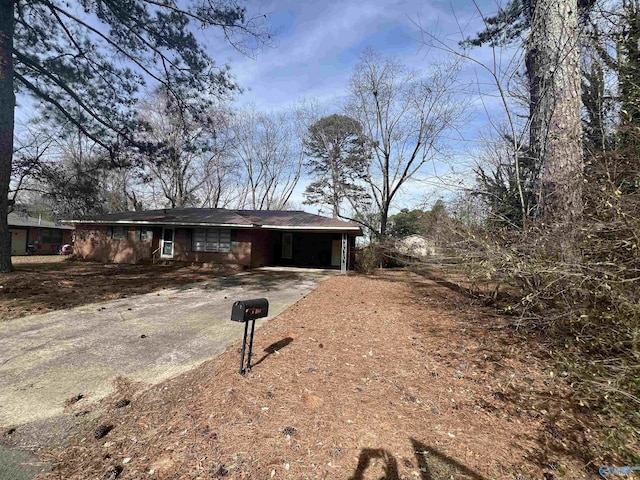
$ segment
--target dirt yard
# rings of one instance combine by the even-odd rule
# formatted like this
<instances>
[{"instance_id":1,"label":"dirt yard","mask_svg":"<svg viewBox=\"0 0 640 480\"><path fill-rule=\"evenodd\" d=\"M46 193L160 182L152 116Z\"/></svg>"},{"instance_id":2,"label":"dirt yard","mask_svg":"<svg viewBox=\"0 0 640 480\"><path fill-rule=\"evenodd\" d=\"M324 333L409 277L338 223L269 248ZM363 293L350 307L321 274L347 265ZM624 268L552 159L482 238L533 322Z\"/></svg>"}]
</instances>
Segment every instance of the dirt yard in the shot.
<instances>
[{"instance_id":1,"label":"dirt yard","mask_svg":"<svg viewBox=\"0 0 640 480\"><path fill-rule=\"evenodd\" d=\"M48 479L211 479L408 479L431 480L458 479L573 479L598 478L596 464L586 465L580 457L594 439L587 411L580 411L560 373L553 371L553 359L532 340L518 335L499 318L470 307L469 301L443 283L402 272L390 272L370 277L353 275L334 277L255 333L253 369L245 378L237 373L239 362L238 344L192 371L148 389L120 380L117 393L93 407L101 416L71 445L46 456L57 466L42 477Z\"/></svg>"},{"instance_id":2,"label":"dirt yard","mask_svg":"<svg viewBox=\"0 0 640 480\"><path fill-rule=\"evenodd\" d=\"M25 256L12 258L16 271L11 274L0 274L0 321L35 313L44 313L100 301L117 299L128 296L211 279L225 273L208 268L169 266L119 265L106 265L93 263L68 261L64 256Z\"/></svg>"}]
</instances>

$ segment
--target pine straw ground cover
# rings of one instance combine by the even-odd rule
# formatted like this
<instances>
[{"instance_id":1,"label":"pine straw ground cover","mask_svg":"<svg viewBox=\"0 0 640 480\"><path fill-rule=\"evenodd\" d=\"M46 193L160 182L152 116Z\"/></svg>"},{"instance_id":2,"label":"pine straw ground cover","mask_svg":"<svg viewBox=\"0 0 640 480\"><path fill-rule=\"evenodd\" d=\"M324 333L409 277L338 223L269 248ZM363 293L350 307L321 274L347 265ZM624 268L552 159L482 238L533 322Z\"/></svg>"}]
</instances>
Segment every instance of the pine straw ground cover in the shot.
<instances>
[{"instance_id":1,"label":"pine straw ground cover","mask_svg":"<svg viewBox=\"0 0 640 480\"><path fill-rule=\"evenodd\" d=\"M205 281L231 272L222 268L208 268L174 265L139 265L103 264L70 260L66 257L58 256L25 256L12 258L16 271L10 274L0 274L0 321L57 310L65 309L96 302L112 300L192 283Z\"/></svg>"},{"instance_id":2,"label":"pine straw ground cover","mask_svg":"<svg viewBox=\"0 0 640 480\"><path fill-rule=\"evenodd\" d=\"M428 279L396 270L372 276L336 276L256 332L254 367L246 377L239 376L238 344L190 372L150 388L120 380L117 393L96 407L104 410L99 422L64 450L51 452L54 469L42 477L48 479L272 479L462 479L597 478L595 466L586 466L580 455L592 439L585 412L576 412L563 377L551 373L551 357L507 327L502 320L473 309L466 298Z\"/></svg>"}]
</instances>

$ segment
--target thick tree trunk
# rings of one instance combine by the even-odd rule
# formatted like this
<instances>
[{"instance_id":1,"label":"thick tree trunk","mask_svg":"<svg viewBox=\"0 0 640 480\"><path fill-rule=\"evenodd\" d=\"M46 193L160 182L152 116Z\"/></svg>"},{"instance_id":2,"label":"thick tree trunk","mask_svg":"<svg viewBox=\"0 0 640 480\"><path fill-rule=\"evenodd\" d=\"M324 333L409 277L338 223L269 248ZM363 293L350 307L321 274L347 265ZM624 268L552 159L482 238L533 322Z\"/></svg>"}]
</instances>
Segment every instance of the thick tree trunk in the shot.
<instances>
[{"instance_id":1,"label":"thick tree trunk","mask_svg":"<svg viewBox=\"0 0 640 480\"><path fill-rule=\"evenodd\" d=\"M8 196L13 150L15 95L13 87L13 62L12 57L14 26L14 0L0 0L0 273L7 273L12 271L11 256L11 240L7 219L9 204Z\"/></svg>"},{"instance_id":2,"label":"thick tree trunk","mask_svg":"<svg viewBox=\"0 0 640 480\"><path fill-rule=\"evenodd\" d=\"M531 95L531 114L530 141L533 152L540 160L542 165L541 178L540 205L545 223L557 226L570 226L581 217L582 209L582 185L583 161L581 111L577 0L531 0L531 33L528 45L527 64Z\"/></svg>"},{"instance_id":3,"label":"thick tree trunk","mask_svg":"<svg viewBox=\"0 0 640 480\"><path fill-rule=\"evenodd\" d=\"M332 210L333 218L335 219L339 218L340 213L339 210L340 201L341 199L338 191L340 183L340 179L337 170L336 159L335 157L329 158L332 180L331 190L332 194Z\"/></svg>"},{"instance_id":4,"label":"thick tree trunk","mask_svg":"<svg viewBox=\"0 0 640 480\"><path fill-rule=\"evenodd\" d=\"M388 221L389 213L390 201L386 200L384 204L382 211L380 213L380 233L379 238L383 241L386 237L387 233Z\"/></svg>"}]
</instances>

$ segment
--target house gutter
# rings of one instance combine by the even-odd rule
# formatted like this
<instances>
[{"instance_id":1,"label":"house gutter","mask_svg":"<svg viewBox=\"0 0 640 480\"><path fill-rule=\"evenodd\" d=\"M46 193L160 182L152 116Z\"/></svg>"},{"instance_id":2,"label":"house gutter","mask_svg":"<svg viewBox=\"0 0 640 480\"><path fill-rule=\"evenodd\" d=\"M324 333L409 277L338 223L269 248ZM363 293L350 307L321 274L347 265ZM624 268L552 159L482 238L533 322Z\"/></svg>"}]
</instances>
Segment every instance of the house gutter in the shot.
<instances>
[{"instance_id":1,"label":"house gutter","mask_svg":"<svg viewBox=\"0 0 640 480\"><path fill-rule=\"evenodd\" d=\"M120 221L107 221L67 220L63 220L64 223L75 224L85 224L89 225L93 224L108 225L138 225L161 226L186 227L205 227L228 228L250 229L255 228L268 230L291 231L344 232L349 232L358 235L362 235L362 229L355 227L344 227L336 226L332 227L318 226L291 226L251 224L251 225L216 223L196 223L145 221L119 220Z\"/></svg>"},{"instance_id":2,"label":"house gutter","mask_svg":"<svg viewBox=\"0 0 640 480\"><path fill-rule=\"evenodd\" d=\"M261 225L261 227L265 229L276 230L297 230L330 231L339 231L362 232L358 227L339 227L337 226L333 227L311 226L291 226L269 225Z\"/></svg>"}]
</instances>

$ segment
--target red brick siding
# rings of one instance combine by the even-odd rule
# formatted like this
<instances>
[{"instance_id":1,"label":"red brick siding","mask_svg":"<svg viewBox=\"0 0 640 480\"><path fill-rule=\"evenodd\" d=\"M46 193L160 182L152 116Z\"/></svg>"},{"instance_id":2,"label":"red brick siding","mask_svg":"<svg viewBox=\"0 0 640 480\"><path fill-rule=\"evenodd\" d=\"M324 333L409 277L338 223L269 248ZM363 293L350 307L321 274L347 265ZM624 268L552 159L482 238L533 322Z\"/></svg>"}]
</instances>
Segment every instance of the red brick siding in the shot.
<instances>
[{"instance_id":1,"label":"red brick siding","mask_svg":"<svg viewBox=\"0 0 640 480\"><path fill-rule=\"evenodd\" d=\"M244 240L251 242L251 262L250 267L255 268L274 264L273 254L275 237L279 232L260 230L256 229L254 230L249 230L239 231L237 235L241 235Z\"/></svg>"},{"instance_id":2,"label":"red brick siding","mask_svg":"<svg viewBox=\"0 0 640 480\"><path fill-rule=\"evenodd\" d=\"M75 231L74 254L82 259L91 260L107 263L126 263L133 264L151 260L151 241L141 241L137 238L137 231L132 227L125 227L126 233L126 238L121 240L114 240L108 237L108 226L96 225L78 225Z\"/></svg>"},{"instance_id":3,"label":"red brick siding","mask_svg":"<svg viewBox=\"0 0 640 480\"><path fill-rule=\"evenodd\" d=\"M74 246L74 252L79 258L107 263L128 263L132 264L151 261L152 252L159 248L163 229L155 227L145 229L153 231L153 239L149 241L140 241L135 227L127 227L127 238L122 240L114 240L108 237L108 226L96 225L79 225L76 230L76 238ZM176 228L174 240L174 258L163 260L172 261L219 264L223 263L249 267L251 259L251 241L234 241L232 234L231 251L226 253L208 252L192 252L191 247L192 228Z\"/></svg>"},{"instance_id":4,"label":"red brick siding","mask_svg":"<svg viewBox=\"0 0 640 480\"><path fill-rule=\"evenodd\" d=\"M192 229L176 228L174 240L174 253L173 260L177 261L188 262L222 264L232 264L244 267L250 267L251 261L252 249L251 240L239 234L242 231L237 231L234 240L234 230L232 233L230 252L196 252L192 251Z\"/></svg>"},{"instance_id":5,"label":"red brick siding","mask_svg":"<svg viewBox=\"0 0 640 480\"><path fill-rule=\"evenodd\" d=\"M238 265L247 268L255 268L263 266L288 264L303 266L308 265L329 267L332 238L340 238L340 234L294 232L294 259L286 261L280 258L281 231L272 231L256 229L242 229L232 230L230 252L192 252L192 228L175 228L173 259L165 259L169 261ZM152 252L158 249L162 235L162 227L146 228L153 231L153 241L139 241L134 227L128 227L127 239L113 240L109 238L107 226L91 225L80 225L76 228L74 251L80 258L102 262L127 263L136 263L151 261ZM353 268L353 261L355 237L349 236L349 267Z\"/></svg>"}]
</instances>

